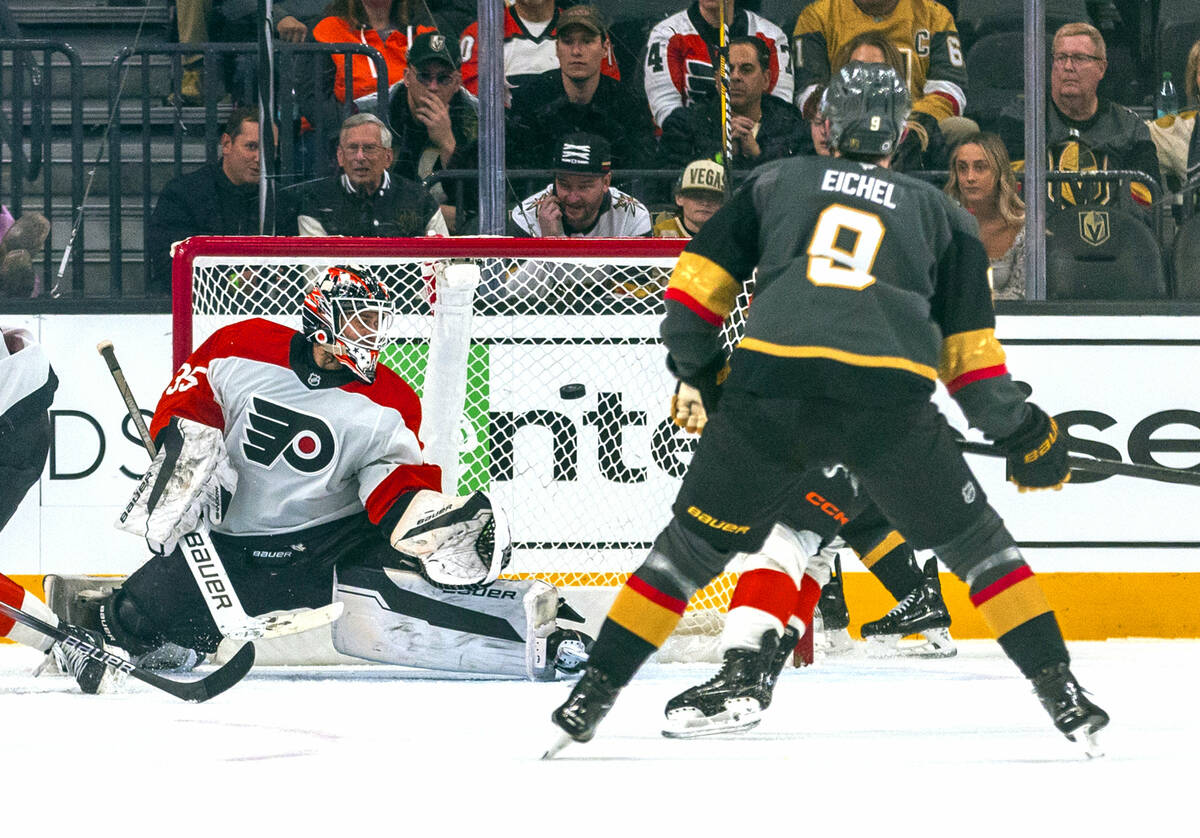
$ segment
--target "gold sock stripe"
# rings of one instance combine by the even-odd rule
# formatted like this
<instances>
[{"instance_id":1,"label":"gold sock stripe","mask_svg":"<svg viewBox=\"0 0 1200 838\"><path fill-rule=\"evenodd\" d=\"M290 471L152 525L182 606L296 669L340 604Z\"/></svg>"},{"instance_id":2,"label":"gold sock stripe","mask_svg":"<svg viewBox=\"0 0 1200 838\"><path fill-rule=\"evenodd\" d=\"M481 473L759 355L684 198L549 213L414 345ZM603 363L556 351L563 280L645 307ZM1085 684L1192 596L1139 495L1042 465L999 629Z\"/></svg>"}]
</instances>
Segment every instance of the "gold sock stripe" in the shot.
<instances>
[{"instance_id":1,"label":"gold sock stripe","mask_svg":"<svg viewBox=\"0 0 1200 838\"><path fill-rule=\"evenodd\" d=\"M1031 575L1007 588L978 606L980 613L996 638L1016 628L1024 623L1052 610L1036 577Z\"/></svg>"},{"instance_id":2,"label":"gold sock stripe","mask_svg":"<svg viewBox=\"0 0 1200 838\"><path fill-rule=\"evenodd\" d=\"M638 637L657 648L663 644L675 628L681 618L681 614L655 602L627 585L620 590L608 613L608 618Z\"/></svg>"},{"instance_id":3,"label":"gold sock stripe","mask_svg":"<svg viewBox=\"0 0 1200 838\"><path fill-rule=\"evenodd\" d=\"M893 530L880 542L864 556L860 559L865 568L869 569L897 547L905 543L903 536L897 531Z\"/></svg>"}]
</instances>

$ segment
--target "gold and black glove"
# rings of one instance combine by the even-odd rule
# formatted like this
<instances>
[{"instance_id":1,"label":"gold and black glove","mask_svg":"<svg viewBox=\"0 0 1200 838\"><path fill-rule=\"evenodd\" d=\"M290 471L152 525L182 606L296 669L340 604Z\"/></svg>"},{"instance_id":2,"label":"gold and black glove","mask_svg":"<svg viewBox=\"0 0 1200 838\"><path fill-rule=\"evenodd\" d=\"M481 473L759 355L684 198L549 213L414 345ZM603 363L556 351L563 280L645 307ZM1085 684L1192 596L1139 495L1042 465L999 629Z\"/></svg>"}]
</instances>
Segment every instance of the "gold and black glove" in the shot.
<instances>
[{"instance_id":1,"label":"gold and black glove","mask_svg":"<svg viewBox=\"0 0 1200 838\"><path fill-rule=\"evenodd\" d=\"M1008 478L1017 485L1020 491L1047 489L1059 490L1070 478L1066 439L1059 431L1056 421L1036 405L1029 403L1030 413L1015 432L997 443L1007 454Z\"/></svg>"}]
</instances>

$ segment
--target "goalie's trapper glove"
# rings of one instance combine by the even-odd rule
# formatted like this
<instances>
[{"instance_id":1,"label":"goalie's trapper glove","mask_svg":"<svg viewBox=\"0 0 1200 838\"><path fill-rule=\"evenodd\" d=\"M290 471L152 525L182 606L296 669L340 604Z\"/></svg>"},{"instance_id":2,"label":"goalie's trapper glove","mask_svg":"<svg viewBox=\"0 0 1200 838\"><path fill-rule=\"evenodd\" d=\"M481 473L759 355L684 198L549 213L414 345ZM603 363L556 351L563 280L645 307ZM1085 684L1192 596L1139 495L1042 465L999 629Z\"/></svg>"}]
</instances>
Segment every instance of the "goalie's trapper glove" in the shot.
<instances>
[{"instance_id":1,"label":"goalie's trapper glove","mask_svg":"<svg viewBox=\"0 0 1200 838\"><path fill-rule=\"evenodd\" d=\"M1013 434L996 442L1006 453L1009 479L1017 485L1020 491L1043 489L1059 490L1070 478L1070 469L1067 461L1068 450L1065 438L1059 431L1056 421L1035 404L1029 403L1029 414Z\"/></svg>"},{"instance_id":2,"label":"goalie's trapper glove","mask_svg":"<svg viewBox=\"0 0 1200 838\"><path fill-rule=\"evenodd\" d=\"M236 488L238 476L228 458L222 431L218 428L174 416L158 436L159 450L116 524L117 528L144 537L152 551L161 555L171 554L181 536L197 530L203 517L214 523L221 521Z\"/></svg>"},{"instance_id":3,"label":"goalie's trapper glove","mask_svg":"<svg viewBox=\"0 0 1200 838\"><path fill-rule=\"evenodd\" d=\"M501 508L493 504L488 493L477 491L469 495L456 497L429 490L420 490L409 499L389 537L390 545L399 552L417 561L424 576L435 585L451 588L487 585L496 580L511 558L511 537L506 516Z\"/></svg>"}]
</instances>

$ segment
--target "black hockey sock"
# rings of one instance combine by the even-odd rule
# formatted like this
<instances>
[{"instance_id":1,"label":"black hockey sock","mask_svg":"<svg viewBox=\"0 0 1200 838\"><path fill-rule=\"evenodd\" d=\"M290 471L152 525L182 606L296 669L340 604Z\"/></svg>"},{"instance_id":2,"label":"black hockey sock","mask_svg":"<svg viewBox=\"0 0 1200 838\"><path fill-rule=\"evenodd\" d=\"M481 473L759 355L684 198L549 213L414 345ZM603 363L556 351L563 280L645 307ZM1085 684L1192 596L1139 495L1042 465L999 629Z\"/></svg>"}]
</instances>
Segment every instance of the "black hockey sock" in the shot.
<instances>
[{"instance_id":1,"label":"black hockey sock","mask_svg":"<svg viewBox=\"0 0 1200 838\"><path fill-rule=\"evenodd\" d=\"M1026 677L1030 677L1045 665L1061 662L1069 662L1069 656L1055 616L1031 569L1021 560L1000 577L990 582L977 579L970 592L972 603L976 606L1003 649Z\"/></svg>"},{"instance_id":2,"label":"black hockey sock","mask_svg":"<svg viewBox=\"0 0 1200 838\"><path fill-rule=\"evenodd\" d=\"M924 581L922 571L916 560L912 549L898 532L892 530L890 534L861 557L862 562L883 585L896 600L900 601Z\"/></svg>"},{"instance_id":3,"label":"black hockey sock","mask_svg":"<svg viewBox=\"0 0 1200 838\"><path fill-rule=\"evenodd\" d=\"M634 573L618 594L601 628L589 658L589 666L604 672L615 686L622 687L629 682L646 659L665 642L678 623L688 602L663 592Z\"/></svg>"}]
</instances>

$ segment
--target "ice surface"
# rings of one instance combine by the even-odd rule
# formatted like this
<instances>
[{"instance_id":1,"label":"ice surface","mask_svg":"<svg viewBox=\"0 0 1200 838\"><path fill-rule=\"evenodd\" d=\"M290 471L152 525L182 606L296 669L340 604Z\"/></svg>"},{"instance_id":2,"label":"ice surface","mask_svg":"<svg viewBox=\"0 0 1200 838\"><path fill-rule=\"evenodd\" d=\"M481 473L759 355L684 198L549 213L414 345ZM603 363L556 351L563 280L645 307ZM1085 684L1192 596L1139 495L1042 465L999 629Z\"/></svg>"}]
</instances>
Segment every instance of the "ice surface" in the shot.
<instances>
[{"instance_id":1,"label":"ice surface","mask_svg":"<svg viewBox=\"0 0 1200 838\"><path fill-rule=\"evenodd\" d=\"M120 695L82 696L69 678L29 676L40 655L24 647L0 646L0 752L6 768L0 787L0 835L217 835L352 835L367 828L394 835L551 836L604 835L622 838L660 833L758 836L1005 836L1197 835L1195 761L1200 748L1196 685L1200 678L1200 641L1116 641L1072 644L1075 673L1114 720L1101 739L1108 756L1091 762L1054 730L1028 687L992 642L961 642L958 658L933 661L829 658L806 670L786 670L764 723L743 736L684 741L661 738L662 706L672 695L715 671L712 665L649 665L623 694L592 744L570 746L550 763L537 759L555 737L548 713L567 696L569 685L461 677L390 667L256 668L240 685L206 704L189 705L131 680Z\"/></svg>"}]
</instances>

